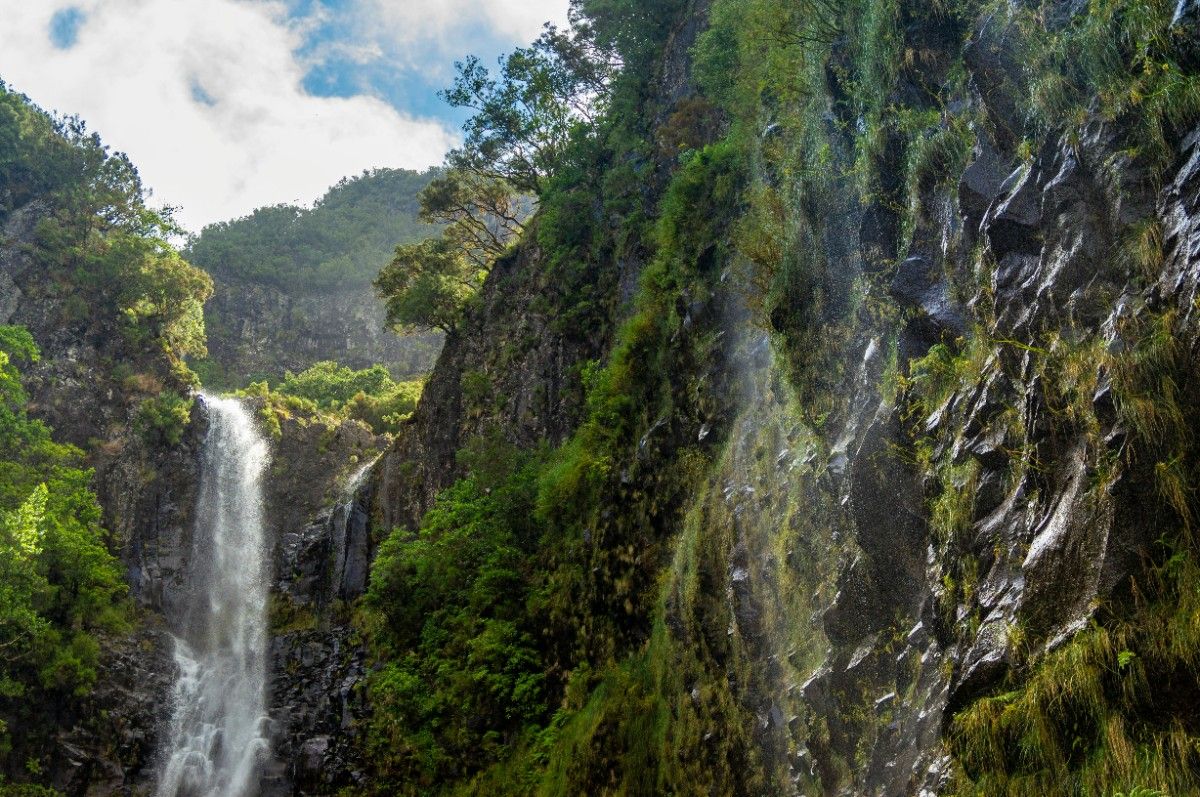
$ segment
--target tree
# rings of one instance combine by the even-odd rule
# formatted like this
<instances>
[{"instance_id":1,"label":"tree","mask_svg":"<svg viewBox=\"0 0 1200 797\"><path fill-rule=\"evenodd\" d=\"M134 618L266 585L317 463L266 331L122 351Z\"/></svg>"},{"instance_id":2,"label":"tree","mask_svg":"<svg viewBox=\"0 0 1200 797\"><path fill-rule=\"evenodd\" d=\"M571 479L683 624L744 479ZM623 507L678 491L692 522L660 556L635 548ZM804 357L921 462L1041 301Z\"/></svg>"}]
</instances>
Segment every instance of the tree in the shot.
<instances>
[{"instance_id":1,"label":"tree","mask_svg":"<svg viewBox=\"0 0 1200 797\"><path fill-rule=\"evenodd\" d=\"M381 271L375 283L376 290L385 301L388 326L399 331L438 329L448 333L456 327L467 303L479 290L487 273L453 241L443 237L398 247L391 263Z\"/></svg>"},{"instance_id":2,"label":"tree","mask_svg":"<svg viewBox=\"0 0 1200 797\"><path fill-rule=\"evenodd\" d=\"M120 258L125 267L126 277L122 284L120 302L127 321L159 343L165 352L174 357L203 356L207 353L202 304L213 294L213 282L206 273L192 266L164 241L142 237L115 235L110 240L111 250L106 256Z\"/></svg>"},{"instance_id":3,"label":"tree","mask_svg":"<svg viewBox=\"0 0 1200 797\"><path fill-rule=\"evenodd\" d=\"M381 271L375 282L376 291L386 303L388 326L398 331L438 329L448 333L455 328L467 303L480 289L493 264L522 235L524 220L530 211L530 202L518 195L505 180L463 170L452 170L428 185L421 195L421 220L442 226L440 238L398 246L390 264Z\"/></svg>"},{"instance_id":4,"label":"tree","mask_svg":"<svg viewBox=\"0 0 1200 797\"><path fill-rule=\"evenodd\" d=\"M450 152L447 162L451 168L486 179L501 181L519 191L537 195L574 134L590 125L603 108L606 91L616 65L611 58L601 57L590 39L549 26L530 48L520 48L500 60L499 77L494 77L474 55L456 64L458 74L453 86L441 95L450 105L475 111L464 125L465 139L463 146Z\"/></svg>"},{"instance_id":5,"label":"tree","mask_svg":"<svg viewBox=\"0 0 1200 797\"><path fill-rule=\"evenodd\" d=\"M99 506L89 487L91 472L82 468L83 454L77 449L54 442L46 425L28 417L17 362L35 362L39 354L29 333L21 327L0 326L0 713L7 714L10 705L36 706L30 691L49 690L84 693L95 678L98 647L93 632L121 630L127 624L126 589L117 563L104 545ZM6 705L5 701L24 696L24 703ZM0 751L6 741L0 726Z\"/></svg>"},{"instance_id":6,"label":"tree","mask_svg":"<svg viewBox=\"0 0 1200 797\"><path fill-rule=\"evenodd\" d=\"M570 11L572 26L577 39L586 42L594 53L603 55L608 62L623 69L644 70L667 35L673 23L686 6L684 0L572 0Z\"/></svg>"},{"instance_id":7,"label":"tree","mask_svg":"<svg viewBox=\"0 0 1200 797\"><path fill-rule=\"evenodd\" d=\"M473 56L457 64L458 75L453 86L442 95L452 106L472 109L474 113L464 126L465 144L447 155L447 171L422 190L420 219L443 227L440 239L399 246L391 263L380 272L374 286L387 305L387 324L395 330L438 329L448 332L455 328L469 299L478 291L493 265L523 233L524 223L547 179L561 162L573 138L593 129L596 116L604 107L608 87L619 63L595 44L589 28L579 23L566 33L549 24L534 44L501 58L499 75L495 77Z\"/></svg>"},{"instance_id":8,"label":"tree","mask_svg":"<svg viewBox=\"0 0 1200 797\"><path fill-rule=\"evenodd\" d=\"M470 172L450 171L446 175L431 182L420 195L421 210L420 216L423 221L444 226L442 236L462 249L463 254L482 269L489 269L495 258L502 254L523 233L525 220L530 210L530 203L522 198L503 180L485 178Z\"/></svg>"},{"instance_id":9,"label":"tree","mask_svg":"<svg viewBox=\"0 0 1200 797\"><path fill-rule=\"evenodd\" d=\"M287 373L277 392L313 401L318 407L326 409L342 405L361 393L371 395L381 395L393 389L395 384L386 368L380 365L356 371L332 361L323 361L315 364L299 374Z\"/></svg>"}]
</instances>

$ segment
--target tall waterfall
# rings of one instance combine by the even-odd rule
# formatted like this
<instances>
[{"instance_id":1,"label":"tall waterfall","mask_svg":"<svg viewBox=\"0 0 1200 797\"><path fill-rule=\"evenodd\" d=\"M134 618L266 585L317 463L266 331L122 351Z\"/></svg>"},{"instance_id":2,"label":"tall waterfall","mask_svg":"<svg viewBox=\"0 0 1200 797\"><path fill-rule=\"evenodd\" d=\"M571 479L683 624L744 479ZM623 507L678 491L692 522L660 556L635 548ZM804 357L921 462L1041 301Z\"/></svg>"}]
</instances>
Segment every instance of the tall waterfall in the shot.
<instances>
[{"instance_id":1,"label":"tall waterfall","mask_svg":"<svg viewBox=\"0 0 1200 797\"><path fill-rule=\"evenodd\" d=\"M269 721L266 710L266 609L269 586L268 552L263 527L262 477L268 461L268 448L246 409L237 400L203 396L211 421L205 445L195 526L188 569L190 578L189 608L177 626L180 634L175 640L175 657L180 673L174 689L174 706L157 795L161 797L243 797L257 792L261 767L269 755Z\"/></svg>"}]
</instances>

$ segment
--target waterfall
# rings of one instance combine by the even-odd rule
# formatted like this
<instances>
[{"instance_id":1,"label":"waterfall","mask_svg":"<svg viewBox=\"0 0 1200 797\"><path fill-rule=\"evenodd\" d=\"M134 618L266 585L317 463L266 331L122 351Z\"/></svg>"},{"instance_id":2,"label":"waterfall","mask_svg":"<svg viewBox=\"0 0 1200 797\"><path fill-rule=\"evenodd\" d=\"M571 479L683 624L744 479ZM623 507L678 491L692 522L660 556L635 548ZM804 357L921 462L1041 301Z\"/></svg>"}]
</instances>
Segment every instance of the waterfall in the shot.
<instances>
[{"instance_id":1,"label":"waterfall","mask_svg":"<svg viewBox=\"0 0 1200 797\"><path fill-rule=\"evenodd\" d=\"M258 776L269 754L269 720L266 710L266 610L269 587L268 553L263 526L262 476L268 461L268 448L245 407L234 399L202 396L211 421L204 447L198 504L190 558L188 607L183 618L176 618L175 659L179 669L158 792L159 797L240 797L258 792Z\"/></svg>"},{"instance_id":2,"label":"waterfall","mask_svg":"<svg viewBox=\"0 0 1200 797\"><path fill-rule=\"evenodd\" d=\"M367 545L366 512L359 504L359 491L367 475L378 460L378 455L364 464L355 472L345 486L341 500L334 508L330 518L330 535L334 542L334 561L330 589L330 598L350 599L359 594L358 589L365 589L365 575L369 562ZM362 579L354 579L355 575Z\"/></svg>"}]
</instances>

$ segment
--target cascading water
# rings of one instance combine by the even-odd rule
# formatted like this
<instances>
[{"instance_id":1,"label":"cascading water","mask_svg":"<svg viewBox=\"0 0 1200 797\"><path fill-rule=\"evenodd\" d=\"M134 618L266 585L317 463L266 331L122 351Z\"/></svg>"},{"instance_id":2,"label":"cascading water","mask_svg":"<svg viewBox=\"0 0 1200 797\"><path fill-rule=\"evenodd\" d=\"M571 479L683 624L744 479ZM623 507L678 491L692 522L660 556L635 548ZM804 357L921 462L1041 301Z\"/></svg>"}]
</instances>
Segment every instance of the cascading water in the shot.
<instances>
[{"instance_id":1,"label":"cascading water","mask_svg":"<svg viewBox=\"0 0 1200 797\"><path fill-rule=\"evenodd\" d=\"M330 531L334 544L334 563L331 581L331 598L346 600L354 598L356 588L365 588L365 581L354 578L356 574L361 577L368 567L369 553L367 549L366 513L358 504L359 499L358 492L365 478L380 457L375 457L360 467L346 484L341 502L335 506L330 518Z\"/></svg>"},{"instance_id":2,"label":"cascading water","mask_svg":"<svg viewBox=\"0 0 1200 797\"><path fill-rule=\"evenodd\" d=\"M262 478L268 459L268 448L245 407L236 400L203 396L211 422L205 443L195 529L189 563L190 587L187 615L179 619L174 655L180 672L174 691L173 711L157 794L161 797L240 797L257 792L259 774L269 755L269 720L266 710L266 609L269 587L268 554L263 527Z\"/></svg>"}]
</instances>

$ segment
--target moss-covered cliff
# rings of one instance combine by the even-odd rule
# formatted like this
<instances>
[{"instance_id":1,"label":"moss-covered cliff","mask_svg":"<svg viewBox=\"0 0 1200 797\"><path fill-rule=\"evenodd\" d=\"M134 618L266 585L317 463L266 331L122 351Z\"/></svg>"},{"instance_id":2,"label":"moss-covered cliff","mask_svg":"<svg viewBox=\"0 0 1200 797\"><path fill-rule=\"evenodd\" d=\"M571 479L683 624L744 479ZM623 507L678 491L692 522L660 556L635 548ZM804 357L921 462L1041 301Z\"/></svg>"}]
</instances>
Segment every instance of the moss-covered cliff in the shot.
<instances>
[{"instance_id":1,"label":"moss-covered cliff","mask_svg":"<svg viewBox=\"0 0 1200 797\"><path fill-rule=\"evenodd\" d=\"M1190 793L1200 784L1192 693L1197 675L1194 553L1196 269L1190 250L1197 101L1195 10L1187 3L810 2L580 3L626 59L607 113L558 168L521 247L493 270L480 300L450 339L413 420L375 472L374 520L379 534L395 528L376 558L365 616L378 671L368 679L375 789L386 793L569 794L1043 794Z\"/></svg>"}]
</instances>

